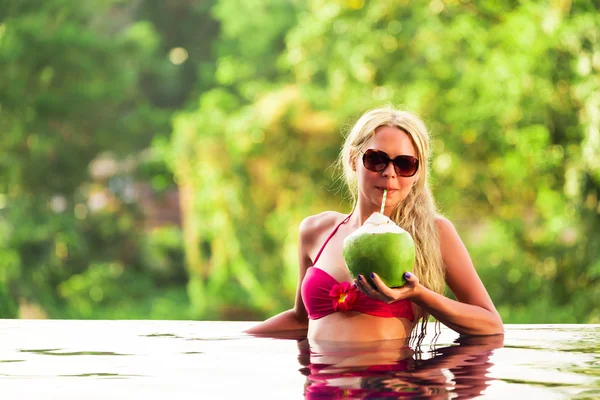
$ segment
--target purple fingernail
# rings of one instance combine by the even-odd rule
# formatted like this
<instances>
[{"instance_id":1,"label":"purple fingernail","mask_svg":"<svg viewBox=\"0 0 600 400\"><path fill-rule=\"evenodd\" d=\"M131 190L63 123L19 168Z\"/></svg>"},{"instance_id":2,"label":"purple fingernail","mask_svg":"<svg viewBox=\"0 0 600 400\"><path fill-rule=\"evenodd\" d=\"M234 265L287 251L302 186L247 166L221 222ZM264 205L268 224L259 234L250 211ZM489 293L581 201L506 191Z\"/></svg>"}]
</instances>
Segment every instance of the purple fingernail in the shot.
<instances>
[{"instance_id":1,"label":"purple fingernail","mask_svg":"<svg viewBox=\"0 0 600 400\"><path fill-rule=\"evenodd\" d=\"M361 281L362 281L362 279L361 275L358 275L358 280Z\"/></svg>"},{"instance_id":2,"label":"purple fingernail","mask_svg":"<svg viewBox=\"0 0 600 400\"><path fill-rule=\"evenodd\" d=\"M404 276L406 280L407 279L410 279L411 275L411 273L409 272L405 272Z\"/></svg>"},{"instance_id":3,"label":"purple fingernail","mask_svg":"<svg viewBox=\"0 0 600 400\"><path fill-rule=\"evenodd\" d=\"M370 277L373 278L375 277L375 275L372 271L372 273L370 273Z\"/></svg>"}]
</instances>

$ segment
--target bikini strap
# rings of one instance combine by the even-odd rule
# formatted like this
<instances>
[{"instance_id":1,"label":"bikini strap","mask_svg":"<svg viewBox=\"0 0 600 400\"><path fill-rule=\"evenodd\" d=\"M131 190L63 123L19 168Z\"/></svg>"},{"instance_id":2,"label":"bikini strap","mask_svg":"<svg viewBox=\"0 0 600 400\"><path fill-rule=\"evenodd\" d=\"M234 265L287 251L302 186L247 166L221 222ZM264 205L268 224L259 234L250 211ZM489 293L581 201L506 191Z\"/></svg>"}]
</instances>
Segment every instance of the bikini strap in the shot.
<instances>
[{"instance_id":1,"label":"bikini strap","mask_svg":"<svg viewBox=\"0 0 600 400\"><path fill-rule=\"evenodd\" d=\"M335 234L338 230L340 226L347 222L352 215L352 213L351 213L340 223L339 223L331 233L322 246L317 255L313 263L312 262L313 267L317 262L326 245Z\"/></svg>"}]
</instances>

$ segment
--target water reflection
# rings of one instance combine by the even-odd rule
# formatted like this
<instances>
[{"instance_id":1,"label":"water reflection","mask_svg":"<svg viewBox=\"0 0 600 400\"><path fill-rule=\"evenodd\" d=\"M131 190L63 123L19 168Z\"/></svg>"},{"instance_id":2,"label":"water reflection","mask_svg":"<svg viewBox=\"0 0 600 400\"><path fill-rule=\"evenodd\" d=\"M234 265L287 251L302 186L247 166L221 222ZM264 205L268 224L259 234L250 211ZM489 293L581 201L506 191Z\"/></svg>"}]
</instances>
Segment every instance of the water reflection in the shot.
<instances>
[{"instance_id":1,"label":"water reflection","mask_svg":"<svg viewBox=\"0 0 600 400\"><path fill-rule=\"evenodd\" d=\"M435 348L430 347L414 350L409 347L406 341L388 341L363 344L353 343L318 342L303 340L298 342L299 352L300 372L307 377L303 393L307 399L324 398L345 398L368 399L396 397L425 398L471 398L481 395L493 379L487 376L492 363L489 359L495 350L503 347L504 335L496 335L481 337L460 337L452 345Z\"/></svg>"},{"instance_id":2,"label":"water reflection","mask_svg":"<svg viewBox=\"0 0 600 400\"><path fill-rule=\"evenodd\" d=\"M95 351L87 351L69 352L61 351L64 349L19 349L18 351L22 353L30 353L42 355L63 356L75 356L88 355L111 356L124 356L130 354L102 351L103 352Z\"/></svg>"}]
</instances>

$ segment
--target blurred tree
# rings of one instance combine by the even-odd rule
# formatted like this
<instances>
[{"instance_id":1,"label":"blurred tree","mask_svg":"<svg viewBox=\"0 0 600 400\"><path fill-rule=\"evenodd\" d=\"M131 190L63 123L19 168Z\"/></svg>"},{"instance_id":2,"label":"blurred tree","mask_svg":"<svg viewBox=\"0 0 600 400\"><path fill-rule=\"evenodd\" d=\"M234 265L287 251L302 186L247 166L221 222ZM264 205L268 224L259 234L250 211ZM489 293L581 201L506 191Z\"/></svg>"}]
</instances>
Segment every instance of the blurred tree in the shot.
<instances>
[{"instance_id":1,"label":"blurred tree","mask_svg":"<svg viewBox=\"0 0 600 400\"><path fill-rule=\"evenodd\" d=\"M0 42L0 195L2 202L0 218L0 263L2 291L18 302L42 304L48 315L60 315L63 302L57 288L61 282L86 271L89 264L107 262L135 267L140 236L136 231L136 212L125 192L113 190L120 177L109 181L115 163L148 146L156 130L167 126L168 114L153 107L138 87L141 74L153 61L159 40L149 24L132 20L137 2L125 7L119 0L83 5L62 0L21 2L0 1ZM103 152L109 153L109 163L100 168L100 178L92 179L88 165ZM91 197L100 193L101 205L97 205Z\"/></svg>"},{"instance_id":2,"label":"blurred tree","mask_svg":"<svg viewBox=\"0 0 600 400\"><path fill-rule=\"evenodd\" d=\"M284 34L295 22L296 12L291 2L270 2L248 5L222 1L215 5L213 12L220 22L220 37L216 44L217 54L214 89L201 93L199 110L178 116L174 124L172 166L179 182L182 195L183 225L190 280L188 292L198 315L207 318L252 318L248 313L252 307L262 310L273 310L283 303L272 296L286 272L282 252L287 237L278 230L293 223L289 215L273 213L273 207L285 209L293 187L276 186L277 180L271 179L269 167L284 168L283 176L294 172L288 169L295 157L291 157L281 165L276 165L277 160L283 160L286 155L295 154L290 142L278 150L271 160L261 157L263 151L270 151L277 147L276 143L261 143L268 137L269 119L279 111L267 108L279 99L274 97L266 104L264 118L254 120L250 110L244 109L276 83L278 53L284 49ZM259 273L254 272L260 264ZM242 287L241 291L231 288Z\"/></svg>"},{"instance_id":3,"label":"blurred tree","mask_svg":"<svg viewBox=\"0 0 600 400\"><path fill-rule=\"evenodd\" d=\"M297 226L304 217L328 209L350 212L344 191L332 167L347 129L365 109L387 103L401 104L423 116L434 134L433 182L440 209L453 220L471 252L474 262L506 322L600 322L600 276L600 15L593 1L569 2L416 0L366 2L354 0L312 1L266 0L262 2L119 0L75 4L66 0L0 1L0 316L16 316L21 304L38 303L48 315L72 318L177 318L242 319L262 317L292 305L297 275ZM176 227L143 232L132 189L139 180L150 183L153 195L166 196L177 184L183 213L182 232ZM187 270L181 267L184 246Z\"/></svg>"},{"instance_id":4,"label":"blurred tree","mask_svg":"<svg viewBox=\"0 0 600 400\"><path fill-rule=\"evenodd\" d=\"M215 89L201 95L198 110L176 118L173 142L173 166L186 198L186 247L191 270L198 275L195 293L204 293L227 302L245 302L268 313L291 305L296 273L295 228L303 216L329 207L348 211L342 199L321 189L332 184L326 174L342 141L337 128L351 122L365 109L384 103L402 104L426 118L434 135L434 189L442 211L452 219L470 247L474 261L507 322L598 322L599 276L598 136L599 18L591 3L483 2L424 1L406 2L316 1L306 5L273 0L251 9L223 0L214 9L226 37L219 42ZM247 292L237 301L227 288L236 281ZM253 24L269 20L277 24L264 24L257 31Z\"/></svg>"},{"instance_id":5,"label":"blurred tree","mask_svg":"<svg viewBox=\"0 0 600 400\"><path fill-rule=\"evenodd\" d=\"M191 1L168 2L157 0L145 0L140 6L136 13L137 19L151 22L154 30L160 37L159 53L163 55L162 59L156 59L149 68L143 71L142 89L154 104L162 108L177 109L185 107L190 98L194 98L214 84L214 75L216 52L214 48L215 40L220 32L220 23L211 16L211 8L215 5L214 1L195 2Z\"/></svg>"}]
</instances>

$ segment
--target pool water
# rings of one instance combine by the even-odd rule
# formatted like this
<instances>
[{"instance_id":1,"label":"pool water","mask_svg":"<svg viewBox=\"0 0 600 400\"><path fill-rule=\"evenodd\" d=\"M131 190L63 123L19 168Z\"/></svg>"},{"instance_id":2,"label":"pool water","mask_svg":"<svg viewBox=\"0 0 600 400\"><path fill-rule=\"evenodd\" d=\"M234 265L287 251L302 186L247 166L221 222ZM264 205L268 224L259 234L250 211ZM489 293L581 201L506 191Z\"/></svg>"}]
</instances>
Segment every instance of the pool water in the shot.
<instances>
[{"instance_id":1,"label":"pool water","mask_svg":"<svg viewBox=\"0 0 600 400\"><path fill-rule=\"evenodd\" d=\"M404 341L363 344L309 343L305 340L282 338L257 338L241 333L253 323L243 322L0 320L0 388L3 398L79 399L112 398L232 399L373 398L424 398L557 399L568 398L589 399L600 398L600 325L507 325L504 335L480 338L461 338L445 327L436 339L431 331L420 348L408 347Z\"/></svg>"}]
</instances>

